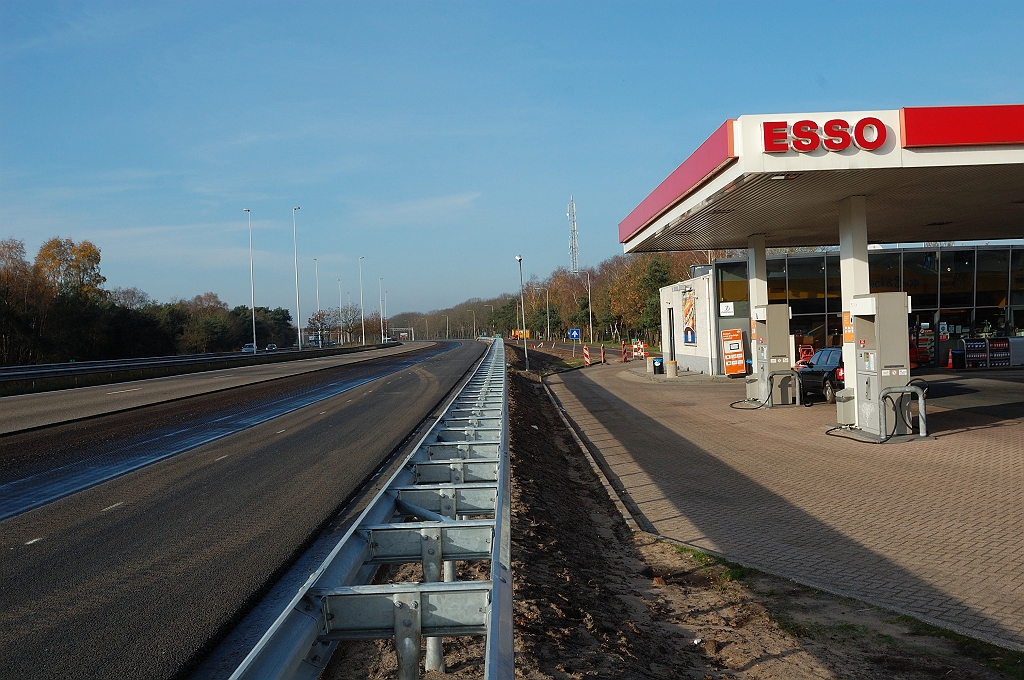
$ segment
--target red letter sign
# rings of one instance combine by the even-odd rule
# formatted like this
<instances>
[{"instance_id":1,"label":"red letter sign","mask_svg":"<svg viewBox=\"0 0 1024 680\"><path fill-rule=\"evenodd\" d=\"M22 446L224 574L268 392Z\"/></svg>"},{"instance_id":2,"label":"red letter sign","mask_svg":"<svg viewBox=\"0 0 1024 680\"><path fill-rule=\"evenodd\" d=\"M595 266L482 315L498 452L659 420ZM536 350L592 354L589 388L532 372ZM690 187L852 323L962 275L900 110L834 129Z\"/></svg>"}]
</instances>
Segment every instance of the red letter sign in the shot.
<instances>
[{"instance_id":1,"label":"red letter sign","mask_svg":"<svg viewBox=\"0 0 1024 680\"><path fill-rule=\"evenodd\" d=\"M848 148L851 143L851 136L849 132L849 125L845 120L839 119L834 119L826 122L823 128L824 137L823 141L823 145L827 150L837 152Z\"/></svg>"},{"instance_id":2,"label":"red letter sign","mask_svg":"<svg viewBox=\"0 0 1024 680\"><path fill-rule=\"evenodd\" d=\"M857 122L854 128L854 140L857 146L864 150L871 151L879 149L886 142L887 132L886 127L879 119L872 117L867 117ZM865 130L868 126L874 128L875 136L873 140L868 140L865 135Z\"/></svg>"},{"instance_id":3,"label":"red letter sign","mask_svg":"<svg viewBox=\"0 0 1024 680\"><path fill-rule=\"evenodd\" d=\"M795 150L799 152L811 152L818 148L820 142L817 125L814 121L802 120L795 123L792 128L793 140L792 145Z\"/></svg>"},{"instance_id":4,"label":"red letter sign","mask_svg":"<svg viewBox=\"0 0 1024 680\"><path fill-rule=\"evenodd\" d=\"M786 122L763 122L764 147L765 153L785 152L789 150L788 137L788 127Z\"/></svg>"}]
</instances>

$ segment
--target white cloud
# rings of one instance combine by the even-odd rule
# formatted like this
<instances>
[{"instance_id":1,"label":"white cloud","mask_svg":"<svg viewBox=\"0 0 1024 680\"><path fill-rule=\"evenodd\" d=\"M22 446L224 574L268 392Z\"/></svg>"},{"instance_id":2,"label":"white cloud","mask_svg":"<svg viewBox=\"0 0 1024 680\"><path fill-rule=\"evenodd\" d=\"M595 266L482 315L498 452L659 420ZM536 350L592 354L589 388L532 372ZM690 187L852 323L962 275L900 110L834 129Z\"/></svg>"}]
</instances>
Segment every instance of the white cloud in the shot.
<instances>
[{"instance_id":1,"label":"white cloud","mask_svg":"<svg viewBox=\"0 0 1024 680\"><path fill-rule=\"evenodd\" d=\"M482 196L481 192L468 192L401 202L364 208L356 213L356 218L365 224L379 226L415 226L448 222L466 213L472 206L476 199Z\"/></svg>"}]
</instances>

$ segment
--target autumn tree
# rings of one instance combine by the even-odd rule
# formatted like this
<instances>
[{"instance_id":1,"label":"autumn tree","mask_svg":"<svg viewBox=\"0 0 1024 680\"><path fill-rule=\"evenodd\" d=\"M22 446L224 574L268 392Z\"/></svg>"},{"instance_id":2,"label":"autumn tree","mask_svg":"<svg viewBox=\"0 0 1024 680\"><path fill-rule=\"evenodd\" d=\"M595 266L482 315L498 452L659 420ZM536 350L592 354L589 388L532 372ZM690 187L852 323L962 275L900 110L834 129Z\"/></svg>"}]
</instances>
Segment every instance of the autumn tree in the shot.
<instances>
[{"instance_id":1,"label":"autumn tree","mask_svg":"<svg viewBox=\"0 0 1024 680\"><path fill-rule=\"evenodd\" d=\"M60 294L89 299L99 298L102 294L102 287L106 280L100 273L101 252L92 242L86 240L76 243L71 239L63 239L56 237L45 242L39 249L34 266L39 276Z\"/></svg>"}]
</instances>

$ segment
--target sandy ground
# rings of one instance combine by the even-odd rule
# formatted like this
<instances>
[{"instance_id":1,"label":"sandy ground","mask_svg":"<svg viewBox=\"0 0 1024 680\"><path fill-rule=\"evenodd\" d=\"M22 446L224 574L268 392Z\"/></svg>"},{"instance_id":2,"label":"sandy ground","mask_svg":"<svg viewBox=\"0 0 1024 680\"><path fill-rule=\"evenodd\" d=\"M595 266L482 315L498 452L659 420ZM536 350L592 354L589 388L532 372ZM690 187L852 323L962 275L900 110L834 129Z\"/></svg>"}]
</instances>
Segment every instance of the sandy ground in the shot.
<instances>
[{"instance_id":1,"label":"sandy ground","mask_svg":"<svg viewBox=\"0 0 1024 680\"><path fill-rule=\"evenodd\" d=\"M1024 678L1023 656L966 640L857 601L837 597L671 544L630 527L615 506L591 464L549 400L535 371L564 365L554 355L531 351L531 373L510 372L510 398L517 679L624 678L740 678L779 679L826 678ZM392 641L352 643L338 650L322 677L332 680L398 677ZM425 673L422 678L480 678L483 670L481 639L445 638L447 674ZM460 564L460 579L487 578L488 564ZM412 565L380 575L381 579L418 580L419 566ZM515 350L512 369L522 368Z\"/></svg>"}]
</instances>

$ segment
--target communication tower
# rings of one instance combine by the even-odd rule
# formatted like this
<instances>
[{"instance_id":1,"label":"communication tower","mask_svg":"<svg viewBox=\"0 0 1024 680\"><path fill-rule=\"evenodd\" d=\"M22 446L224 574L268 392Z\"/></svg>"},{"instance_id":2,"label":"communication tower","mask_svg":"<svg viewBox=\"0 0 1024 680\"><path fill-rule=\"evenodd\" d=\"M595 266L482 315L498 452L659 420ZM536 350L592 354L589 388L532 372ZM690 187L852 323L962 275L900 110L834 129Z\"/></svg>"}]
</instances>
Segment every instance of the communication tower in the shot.
<instances>
[{"instance_id":1,"label":"communication tower","mask_svg":"<svg viewBox=\"0 0 1024 680\"><path fill-rule=\"evenodd\" d=\"M570 273L575 274L579 274L578 263L578 239L574 201L571 195L567 213L570 226L569 251L571 259Z\"/></svg>"}]
</instances>

